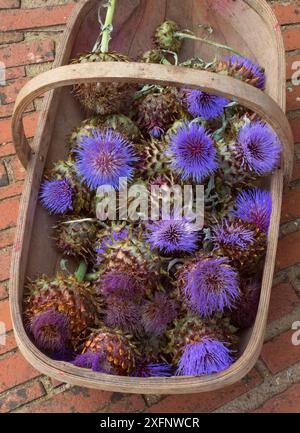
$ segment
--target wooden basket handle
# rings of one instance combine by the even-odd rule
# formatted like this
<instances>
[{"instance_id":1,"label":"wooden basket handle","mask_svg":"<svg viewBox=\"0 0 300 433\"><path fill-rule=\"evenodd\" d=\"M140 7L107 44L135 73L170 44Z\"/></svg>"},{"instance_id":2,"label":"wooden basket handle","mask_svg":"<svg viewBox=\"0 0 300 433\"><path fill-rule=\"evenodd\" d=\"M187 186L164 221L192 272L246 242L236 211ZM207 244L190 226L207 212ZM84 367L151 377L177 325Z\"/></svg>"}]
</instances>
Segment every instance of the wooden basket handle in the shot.
<instances>
[{"instance_id":1,"label":"wooden basket handle","mask_svg":"<svg viewBox=\"0 0 300 433\"><path fill-rule=\"evenodd\" d=\"M17 154L22 164L26 168L32 152L25 135L22 119L24 111L29 104L37 97L48 91L64 86L84 83L117 81L122 82L137 82L147 84L167 85L198 89L231 99L255 112L275 130L283 146L283 155L282 160L284 177L288 182L291 177L293 166L293 137L290 125L284 113L274 100L264 92L254 87L234 78L210 72L191 69L187 68L153 64L110 62L103 63L90 63L62 66L43 73L35 77L24 86L17 97L12 118L12 135Z\"/></svg>"}]
</instances>

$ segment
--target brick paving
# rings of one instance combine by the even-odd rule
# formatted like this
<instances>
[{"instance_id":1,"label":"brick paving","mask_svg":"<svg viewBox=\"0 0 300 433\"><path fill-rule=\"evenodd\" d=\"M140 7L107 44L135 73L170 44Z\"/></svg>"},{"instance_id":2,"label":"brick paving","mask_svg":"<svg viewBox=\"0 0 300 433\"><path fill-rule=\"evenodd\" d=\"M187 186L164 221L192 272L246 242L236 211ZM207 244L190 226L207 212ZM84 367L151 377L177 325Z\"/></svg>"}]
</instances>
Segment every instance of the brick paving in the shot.
<instances>
[{"instance_id":1,"label":"brick paving","mask_svg":"<svg viewBox=\"0 0 300 433\"><path fill-rule=\"evenodd\" d=\"M14 236L19 204L25 173L15 154L11 141L10 118L17 92L29 78L50 67L55 55L56 43L75 2L70 0L0 0L0 58L7 66L7 85L0 88L0 319L6 322L8 332L5 346L0 346L0 412L111 412L187 412L191 413L214 412L300 412L300 346L291 345L291 326L294 321L300 321L300 93L300 87L292 87L293 62L300 62L300 1L270 1L283 30L287 64L287 98L288 114L294 134L296 158L292 183L284 194L281 231L266 339L260 359L254 369L239 383L220 391L182 397L174 396L157 396L129 395L91 390L66 385L40 374L27 363L17 349L9 315L7 285L9 276L10 254ZM26 136L33 137L37 121L37 106L31 105L25 117Z\"/></svg>"}]
</instances>

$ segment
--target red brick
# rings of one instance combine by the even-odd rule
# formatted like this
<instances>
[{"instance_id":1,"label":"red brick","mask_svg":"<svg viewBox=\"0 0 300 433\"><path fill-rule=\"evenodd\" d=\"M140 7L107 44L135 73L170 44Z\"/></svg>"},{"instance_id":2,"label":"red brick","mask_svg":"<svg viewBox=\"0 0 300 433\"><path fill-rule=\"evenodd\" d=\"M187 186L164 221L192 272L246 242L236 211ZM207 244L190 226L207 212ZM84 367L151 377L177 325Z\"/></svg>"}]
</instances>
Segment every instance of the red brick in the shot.
<instances>
[{"instance_id":1,"label":"red brick","mask_svg":"<svg viewBox=\"0 0 300 433\"><path fill-rule=\"evenodd\" d=\"M11 184L6 187L0 188L0 200L2 200L6 198L13 197L18 195L21 194L21 193L23 189L23 183L20 182L18 183Z\"/></svg>"},{"instance_id":2,"label":"red brick","mask_svg":"<svg viewBox=\"0 0 300 433\"><path fill-rule=\"evenodd\" d=\"M6 338L5 346L0 345L0 355L2 355L11 351L17 348L17 344L14 336L12 332L11 334L7 335Z\"/></svg>"},{"instance_id":3,"label":"red brick","mask_svg":"<svg viewBox=\"0 0 300 433\"><path fill-rule=\"evenodd\" d=\"M7 68L15 66L47 62L54 60L54 41L47 39L42 40L35 40L23 42L17 44L13 44L9 46L4 48L0 48L0 62L3 62Z\"/></svg>"},{"instance_id":4,"label":"red brick","mask_svg":"<svg viewBox=\"0 0 300 433\"><path fill-rule=\"evenodd\" d=\"M213 411L248 391L258 385L262 380L257 372L254 368L244 379L236 384L220 390L203 394L193 394L182 396L178 395L170 396L158 403L152 406L147 412L168 413L204 413Z\"/></svg>"},{"instance_id":5,"label":"red brick","mask_svg":"<svg viewBox=\"0 0 300 433\"><path fill-rule=\"evenodd\" d=\"M23 358L19 351L13 354L0 360L0 392L3 392L13 387L23 383L41 375Z\"/></svg>"},{"instance_id":6,"label":"red brick","mask_svg":"<svg viewBox=\"0 0 300 433\"><path fill-rule=\"evenodd\" d=\"M294 86L290 87L290 85L287 91L287 111L289 111L298 110L300 107L300 86Z\"/></svg>"},{"instance_id":7,"label":"red brick","mask_svg":"<svg viewBox=\"0 0 300 433\"><path fill-rule=\"evenodd\" d=\"M285 24L300 23L300 5L299 1L292 1L292 3L290 4L273 4L272 6L275 13L280 24L283 25Z\"/></svg>"},{"instance_id":8,"label":"red brick","mask_svg":"<svg viewBox=\"0 0 300 433\"><path fill-rule=\"evenodd\" d=\"M0 271L0 281L4 281L8 279L9 278L10 264L11 253L10 250L5 251L1 250L0 253L0 264L1 262Z\"/></svg>"},{"instance_id":9,"label":"red brick","mask_svg":"<svg viewBox=\"0 0 300 433\"><path fill-rule=\"evenodd\" d=\"M4 161L0 161L0 188L4 187L8 185L9 181L6 168L3 162Z\"/></svg>"},{"instance_id":10,"label":"red brick","mask_svg":"<svg viewBox=\"0 0 300 433\"><path fill-rule=\"evenodd\" d=\"M276 261L276 271L281 270L300 262L300 248L296 248L300 243L300 232L299 231L290 234L279 240Z\"/></svg>"},{"instance_id":11,"label":"red brick","mask_svg":"<svg viewBox=\"0 0 300 433\"><path fill-rule=\"evenodd\" d=\"M133 413L145 409L145 402L141 396L142 395L126 395L125 397L121 394L113 394L111 399L112 403L102 410L102 412L107 413Z\"/></svg>"},{"instance_id":12,"label":"red brick","mask_svg":"<svg viewBox=\"0 0 300 433\"><path fill-rule=\"evenodd\" d=\"M18 67L8 68L5 71L5 76L6 80L11 80L23 77L25 77L26 74L24 66L16 66Z\"/></svg>"},{"instance_id":13,"label":"red brick","mask_svg":"<svg viewBox=\"0 0 300 433\"><path fill-rule=\"evenodd\" d=\"M0 303L0 319L3 323L4 322L6 328L6 332L8 332L12 330L12 324L10 312L9 302L7 301L3 301L1 302Z\"/></svg>"},{"instance_id":14,"label":"red brick","mask_svg":"<svg viewBox=\"0 0 300 433\"><path fill-rule=\"evenodd\" d=\"M285 191L283 198L282 210L281 215L281 223L286 223L286 222L294 220L300 217L300 188L296 188L294 189Z\"/></svg>"},{"instance_id":15,"label":"red brick","mask_svg":"<svg viewBox=\"0 0 300 433\"><path fill-rule=\"evenodd\" d=\"M287 51L294 50L298 49L300 46L300 33L299 28L288 28L283 31L283 37L285 48Z\"/></svg>"},{"instance_id":16,"label":"red brick","mask_svg":"<svg viewBox=\"0 0 300 433\"><path fill-rule=\"evenodd\" d=\"M6 9L19 8L20 6L20 0L0 0L0 9Z\"/></svg>"},{"instance_id":17,"label":"red brick","mask_svg":"<svg viewBox=\"0 0 300 433\"><path fill-rule=\"evenodd\" d=\"M275 374L284 369L300 361L300 347L292 344L292 336L295 331L289 330L270 341L264 344L262 351L261 356L263 360L271 372Z\"/></svg>"},{"instance_id":18,"label":"red brick","mask_svg":"<svg viewBox=\"0 0 300 433\"><path fill-rule=\"evenodd\" d=\"M6 284L2 283L0 283L0 300L5 299L3 298L7 298L8 295L7 291Z\"/></svg>"},{"instance_id":19,"label":"red brick","mask_svg":"<svg viewBox=\"0 0 300 433\"><path fill-rule=\"evenodd\" d=\"M15 154L15 149L12 143L5 143L2 145L0 145L0 157L8 156L14 154Z\"/></svg>"},{"instance_id":20,"label":"red brick","mask_svg":"<svg viewBox=\"0 0 300 433\"><path fill-rule=\"evenodd\" d=\"M29 81L29 78L21 78L16 81L12 82L10 82L5 86L0 88L0 105L3 104L7 104L14 103L18 94L22 88L25 84L25 83Z\"/></svg>"},{"instance_id":21,"label":"red brick","mask_svg":"<svg viewBox=\"0 0 300 433\"><path fill-rule=\"evenodd\" d=\"M4 118L11 117L14 109L14 103L10 103L12 104L0 105L0 118ZM28 113L36 110L33 103L31 103L24 111L24 113ZM1 153L1 146L0 148L0 155ZM11 153L16 153L14 152L13 152Z\"/></svg>"},{"instance_id":22,"label":"red brick","mask_svg":"<svg viewBox=\"0 0 300 433\"><path fill-rule=\"evenodd\" d=\"M2 12L1 17L0 31L18 30L25 29L29 29L52 26L61 24L65 24L74 6L73 4L65 4L67 5L45 7L43 8L37 8L13 10Z\"/></svg>"},{"instance_id":23,"label":"red brick","mask_svg":"<svg viewBox=\"0 0 300 433\"><path fill-rule=\"evenodd\" d=\"M22 33L18 32L8 32L6 33L0 33L0 44L7 44L20 42L24 40L24 36Z\"/></svg>"},{"instance_id":24,"label":"red brick","mask_svg":"<svg viewBox=\"0 0 300 433\"><path fill-rule=\"evenodd\" d=\"M299 143L300 141L300 117L296 117L298 118L290 119L289 121L293 132L295 143Z\"/></svg>"},{"instance_id":25,"label":"red brick","mask_svg":"<svg viewBox=\"0 0 300 433\"><path fill-rule=\"evenodd\" d=\"M300 301L298 297L293 289L290 284L286 283L282 283L272 288L268 320L270 322L278 319L285 315L286 315L293 311L296 307L300 307Z\"/></svg>"},{"instance_id":26,"label":"red brick","mask_svg":"<svg viewBox=\"0 0 300 433\"><path fill-rule=\"evenodd\" d=\"M300 55L294 55L292 56L288 56L286 60L286 75L287 79L291 79L294 73L300 70ZM293 67L294 62L298 62L297 69L295 65L294 67ZM299 75L297 74L298 79L299 79ZM296 63L294 64L296 65Z\"/></svg>"},{"instance_id":27,"label":"red brick","mask_svg":"<svg viewBox=\"0 0 300 433\"><path fill-rule=\"evenodd\" d=\"M275 396L275 397L268 401L261 407L254 412L259 413L300 413L300 383L294 385L289 388L284 392L280 394Z\"/></svg>"},{"instance_id":28,"label":"red brick","mask_svg":"<svg viewBox=\"0 0 300 433\"><path fill-rule=\"evenodd\" d=\"M1 202L0 205L0 230L15 226L17 221L19 205L19 198L12 198L14 199L9 199Z\"/></svg>"},{"instance_id":29,"label":"red brick","mask_svg":"<svg viewBox=\"0 0 300 433\"><path fill-rule=\"evenodd\" d=\"M13 173L14 179L16 181L21 181L25 179L26 175L26 171L21 163L18 158L15 158L10 162Z\"/></svg>"},{"instance_id":30,"label":"red brick","mask_svg":"<svg viewBox=\"0 0 300 433\"><path fill-rule=\"evenodd\" d=\"M31 406L23 410L22 412L35 413L89 413L102 411L104 407L108 405L112 396L112 393L93 390L84 388L74 387L74 388L54 396L49 400Z\"/></svg>"},{"instance_id":31,"label":"red brick","mask_svg":"<svg viewBox=\"0 0 300 433\"><path fill-rule=\"evenodd\" d=\"M45 389L39 381L33 383L28 386L21 387L10 392L0 399L0 413L7 413L19 407L20 406L30 402L39 398L45 395Z\"/></svg>"},{"instance_id":32,"label":"red brick","mask_svg":"<svg viewBox=\"0 0 300 433\"><path fill-rule=\"evenodd\" d=\"M293 172L292 177L292 181L294 181L300 179L300 161L295 159L294 162Z\"/></svg>"},{"instance_id":33,"label":"red brick","mask_svg":"<svg viewBox=\"0 0 300 433\"><path fill-rule=\"evenodd\" d=\"M24 124L25 132L28 138L29 137L33 137L34 135L38 119L38 114L36 113L32 113L32 114L24 116L23 120ZM0 121L0 143L10 142L12 140L11 129L11 121L9 120L4 120Z\"/></svg>"}]
</instances>

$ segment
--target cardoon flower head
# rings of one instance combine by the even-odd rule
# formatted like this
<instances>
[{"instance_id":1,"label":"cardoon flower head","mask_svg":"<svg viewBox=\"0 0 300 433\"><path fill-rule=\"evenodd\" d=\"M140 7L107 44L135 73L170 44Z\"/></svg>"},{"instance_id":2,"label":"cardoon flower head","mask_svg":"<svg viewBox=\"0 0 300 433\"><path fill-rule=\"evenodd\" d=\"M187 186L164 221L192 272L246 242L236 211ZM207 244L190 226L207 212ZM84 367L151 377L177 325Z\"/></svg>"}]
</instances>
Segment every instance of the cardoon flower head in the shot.
<instances>
[{"instance_id":1,"label":"cardoon flower head","mask_svg":"<svg viewBox=\"0 0 300 433\"><path fill-rule=\"evenodd\" d=\"M42 205L50 212L56 214L62 214L67 211L72 209L73 194L74 192L72 187L67 179L61 179L59 180L54 180L44 181L41 186L40 197Z\"/></svg>"},{"instance_id":2,"label":"cardoon flower head","mask_svg":"<svg viewBox=\"0 0 300 433\"><path fill-rule=\"evenodd\" d=\"M108 327L113 328L119 328L126 332L133 334L139 334L141 330L141 317L140 306L135 303L135 302L117 297L109 297L104 322Z\"/></svg>"},{"instance_id":3,"label":"cardoon flower head","mask_svg":"<svg viewBox=\"0 0 300 433\"><path fill-rule=\"evenodd\" d=\"M205 128L195 123L192 123L184 127L180 127L176 133L171 136L169 147L172 159L172 168L181 175L182 180L186 180L191 179L196 182L200 182L203 180L216 170L218 165L216 161L217 153L212 139L208 134Z\"/></svg>"},{"instance_id":4,"label":"cardoon flower head","mask_svg":"<svg viewBox=\"0 0 300 433\"><path fill-rule=\"evenodd\" d=\"M105 359L104 353L100 351L96 352L87 352L76 357L72 364L78 367L90 369L95 372L110 374L111 373L111 369Z\"/></svg>"},{"instance_id":5,"label":"cardoon flower head","mask_svg":"<svg viewBox=\"0 0 300 433\"><path fill-rule=\"evenodd\" d=\"M236 304L235 308L231 313L231 319L233 324L239 328L247 328L253 325L256 317L260 299L261 285L259 281L254 279L248 279L243 281L241 287L241 296Z\"/></svg>"},{"instance_id":6,"label":"cardoon flower head","mask_svg":"<svg viewBox=\"0 0 300 433\"><path fill-rule=\"evenodd\" d=\"M271 194L267 191L261 190L257 188L253 188L246 191L241 192L238 196L235 204L236 210L231 214L243 221L247 221L254 224L262 231L266 233L268 232L270 221L272 209L272 201Z\"/></svg>"},{"instance_id":7,"label":"cardoon flower head","mask_svg":"<svg viewBox=\"0 0 300 433\"><path fill-rule=\"evenodd\" d=\"M168 326L176 317L178 313L178 306L177 302L173 299L169 298L165 293L155 292L154 299L150 301L146 301L142 307L142 323L147 334L158 336L164 333Z\"/></svg>"},{"instance_id":8,"label":"cardoon flower head","mask_svg":"<svg viewBox=\"0 0 300 433\"><path fill-rule=\"evenodd\" d=\"M132 274L114 270L104 274L101 278L101 293L106 297L114 296L115 297L119 297L123 299L129 299L133 300L144 292L144 288Z\"/></svg>"},{"instance_id":9,"label":"cardoon flower head","mask_svg":"<svg viewBox=\"0 0 300 433\"><path fill-rule=\"evenodd\" d=\"M206 337L204 337L199 342L188 344L185 348L178 364L177 375L190 376L206 375L220 372L230 367L233 362L230 349L227 348L223 342Z\"/></svg>"},{"instance_id":10,"label":"cardoon flower head","mask_svg":"<svg viewBox=\"0 0 300 433\"><path fill-rule=\"evenodd\" d=\"M227 308L231 309L234 303L239 298L239 280L237 272L228 264L228 259L223 257L201 257L189 268L185 269L183 275L184 285L183 290L189 304L190 308L201 316L209 316L218 311L222 312Z\"/></svg>"},{"instance_id":11,"label":"cardoon flower head","mask_svg":"<svg viewBox=\"0 0 300 433\"><path fill-rule=\"evenodd\" d=\"M125 239L129 236L129 231L126 229L122 229L120 230L113 230L110 236L106 236L99 242L98 243L95 248L95 251L97 255L97 264L99 265L105 258L106 251L108 247L112 246L115 242L121 241Z\"/></svg>"},{"instance_id":12,"label":"cardoon flower head","mask_svg":"<svg viewBox=\"0 0 300 433\"><path fill-rule=\"evenodd\" d=\"M222 223L213 227L213 232L211 238L215 245L217 249L222 247L223 248L225 247L247 251L254 242L255 238L255 232L250 228L240 224L238 220L230 221L225 219Z\"/></svg>"},{"instance_id":13,"label":"cardoon flower head","mask_svg":"<svg viewBox=\"0 0 300 433\"><path fill-rule=\"evenodd\" d=\"M65 346L67 341L71 336L70 326L68 317L64 314L58 312L54 309L50 309L39 314L33 318L29 326L29 330L34 338L37 345L40 349L51 352L61 353L65 350Z\"/></svg>"},{"instance_id":14,"label":"cardoon flower head","mask_svg":"<svg viewBox=\"0 0 300 433\"><path fill-rule=\"evenodd\" d=\"M131 143L125 139L118 133L108 129L104 133L99 130L93 130L89 136L82 136L79 143L79 148L77 151L77 169L89 187L94 190L103 185L110 185L117 189L119 188L119 178L124 177L131 179L134 171L133 164L137 160Z\"/></svg>"},{"instance_id":15,"label":"cardoon flower head","mask_svg":"<svg viewBox=\"0 0 300 433\"><path fill-rule=\"evenodd\" d=\"M152 249L158 248L162 252L168 254L176 252L182 252L191 253L197 249L198 235L197 231L194 225L183 219L179 220L172 219L170 220L161 220L148 225L148 233L147 237Z\"/></svg>"},{"instance_id":16,"label":"cardoon flower head","mask_svg":"<svg viewBox=\"0 0 300 433\"><path fill-rule=\"evenodd\" d=\"M241 165L244 170L254 172L259 175L267 175L275 169L279 162L281 151L281 145L277 136L269 126L262 122L256 121L244 125L239 131L237 139L237 152L238 156L241 160Z\"/></svg>"},{"instance_id":17,"label":"cardoon flower head","mask_svg":"<svg viewBox=\"0 0 300 433\"><path fill-rule=\"evenodd\" d=\"M226 64L229 74L235 76L233 77L239 78L260 89L264 89L265 87L266 77L264 69L260 65L256 64L247 58L235 55L226 57L224 60L221 60L221 65Z\"/></svg>"},{"instance_id":18,"label":"cardoon flower head","mask_svg":"<svg viewBox=\"0 0 300 433\"><path fill-rule=\"evenodd\" d=\"M187 105L187 108L190 114L195 117L201 117L206 120L214 119L224 114L224 108L228 105L229 101L228 99L205 92L199 90L185 89L184 92L186 96L185 101Z\"/></svg>"},{"instance_id":19,"label":"cardoon flower head","mask_svg":"<svg viewBox=\"0 0 300 433\"><path fill-rule=\"evenodd\" d=\"M132 375L134 377L141 377L145 378L150 377L171 377L173 374L173 368L170 364L164 363L148 363L147 360L143 360L136 364L138 365L137 366Z\"/></svg>"}]
</instances>

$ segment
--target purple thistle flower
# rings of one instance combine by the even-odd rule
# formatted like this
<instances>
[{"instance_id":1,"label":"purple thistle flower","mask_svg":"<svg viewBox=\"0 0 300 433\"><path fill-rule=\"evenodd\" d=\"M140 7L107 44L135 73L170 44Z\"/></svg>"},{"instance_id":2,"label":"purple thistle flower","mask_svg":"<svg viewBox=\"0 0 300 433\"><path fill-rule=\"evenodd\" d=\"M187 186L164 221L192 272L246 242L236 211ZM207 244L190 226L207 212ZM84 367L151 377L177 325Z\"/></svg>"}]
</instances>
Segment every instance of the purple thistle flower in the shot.
<instances>
[{"instance_id":1,"label":"purple thistle flower","mask_svg":"<svg viewBox=\"0 0 300 433\"><path fill-rule=\"evenodd\" d=\"M217 153L212 139L208 134L205 128L195 123L192 123L184 127L179 128L177 132L171 136L169 148L172 156L172 162L171 162L173 169L181 175L182 180L186 180L191 179L196 182L200 182L203 180L216 170L218 166L216 161Z\"/></svg>"},{"instance_id":2,"label":"purple thistle flower","mask_svg":"<svg viewBox=\"0 0 300 433\"><path fill-rule=\"evenodd\" d=\"M95 250L97 254L97 264L99 265L105 259L105 255L109 247L113 246L115 242L117 242L121 241L125 239L129 236L129 231L126 229L122 229L120 230L113 230L110 236L105 236L101 241L97 243Z\"/></svg>"},{"instance_id":3,"label":"purple thistle flower","mask_svg":"<svg viewBox=\"0 0 300 433\"><path fill-rule=\"evenodd\" d=\"M188 344L185 348L181 357L176 374L186 376L195 376L211 374L220 372L230 367L234 360L230 353L232 352L227 348L224 343L210 338L204 337L200 342Z\"/></svg>"},{"instance_id":4,"label":"purple thistle flower","mask_svg":"<svg viewBox=\"0 0 300 433\"><path fill-rule=\"evenodd\" d=\"M272 209L272 201L271 194L267 191L261 190L257 188L253 188L246 191L241 192L238 196L235 205L236 209L230 213L241 220L253 223L263 232L268 233Z\"/></svg>"},{"instance_id":5,"label":"purple thistle flower","mask_svg":"<svg viewBox=\"0 0 300 433\"><path fill-rule=\"evenodd\" d=\"M201 117L206 120L214 119L223 115L224 113L224 108L229 104L229 100L225 98L218 96L205 92L199 90L185 89L184 92L186 96L185 101L187 105L187 108L190 114L195 117Z\"/></svg>"},{"instance_id":6,"label":"purple thistle flower","mask_svg":"<svg viewBox=\"0 0 300 433\"><path fill-rule=\"evenodd\" d=\"M170 364L164 363L148 363L147 360L143 360L137 364L136 368L132 375L132 377L141 377L145 378L152 377L171 377L173 374L173 368Z\"/></svg>"},{"instance_id":7,"label":"purple thistle flower","mask_svg":"<svg viewBox=\"0 0 300 433\"><path fill-rule=\"evenodd\" d=\"M240 72L245 75L245 77L249 79L251 78L251 82L255 82L255 87L261 89L265 89L266 78L265 71L260 65L253 62L248 58L243 57L235 55L232 55L225 58L225 61L229 62L229 68L234 68L243 72Z\"/></svg>"},{"instance_id":8,"label":"purple thistle flower","mask_svg":"<svg viewBox=\"0 0 300 433\"><path fill-rule=\"evenodd\" d=\"M176 252L181 252L192 253L197 249L198 233L194 225L184 220L185 219L179 220L172 219L170 220L162 220L149 224L147 228L149 232L147 236L147 239L150 244L152 249L158 248L162 252L168 254Z\"/></svg>"},{"instance_id":9,"label":"purple thistle flower","mask_svg":"<svg viewBox=\"0 0 300 433\"><path fill-rule=\"evenodd\" d=\"M164 333L168 326L176 317L178 313L178 306L177 302L173 299L169 298L165 293L155 292L154 299L150 301L146 301L142 307L142 323L147 334L158 336Z\"/></svg>"},{"instance_id":10,"label":"purple thistle flower","mask_svg":"<svg viewBox=\"0 0 300 433\"><path fill-rule=\"evenodd\" d=\"M50 212L56 214L61 214L69 210L72 210L73 196L73 189L67 179L63 179L57 180L44 181L41 186L40 197L42 205Z\"/></svg>"},{"instance_id":11,"label":"purple thistle flower","mask_svg":"<svg viewBox=\"0 0 300 433\"><path fill-rule=\"evenodd\" d=\"M123 138L120 134L108 129L104 133L99 130L92 130L90 136L82 136L80 140L79 147L77 151L77 169L89 187L94 190L103 185L110 185L117 189L119 188L119 180L121 177L132 178L134 169L132 165L137 159L134 152L133 147L130 142Z\"/></svg>"},{"instance_id":12,"label":"purple thistle flower","mask_svg":"<svg viewBox=\"0 0 300 433\"><path fill-rule=\"evenodd\" d=\"M231 313L231 319L233 324L239 328L248 328L253 325L254 321L255 321L259 304L261 290L261 286L260 282L254 279L250 279L242 282L241 291L241 296L236 304L235 308Z\"/></svg>"},{"instance_id":13,"label":"purple thistle flower","mask_svg":"<svg viewBox=\"0 0 300 433\"><path fill-rule=\"evenodd\" d=\"M37 345L40 349L51 352L56 352L60 353L64 351L67 340L71 338L71 334L68 317L64 314L58 312L54 309L50 309L39 314L33 318L29 326L29 330L34 338Z\"/></svg>"},{"instance_id":14,"label":"purple thistle flower","mask_svg":"<svg viewBox=\"0 0 300 433\"><path fill-rule=\"evenodd\" d=\"M184 288L184 292L191 309L201 316L209 316L218 311L222 312L227 308L231 308L239 297L239 281L238 274L228 263L228 259L223 257L213 257L198 260L194 269L190 271L186 272L186 283Z\"/></svg>"},{"instance_id":15,"label":"purple thistle flower","mask_svg":"<svg viewBox=\"0 0 300 433\"><path fill-rule=\"evenodd\" d=\"M119 328L126 332L138 335L141 331L141 315L140 306L134 302L123 298L113 297L108 298L108 303L104 319L104 323L109 327L114 328Z\"/></svg>"},{"instance_id":16,"label":"purple thistle flower","mask_svg":"<svg viewBox=\"0 0 300 433\"><path fill-rule=\"evenodd\" d=\"M102 373L110 374L111 372L111 368L105 360L104 354L100 351L98 352L87 352L76 357L72 364L78 367L92 369L92 371Z\"/></svg>"},{"instance_id":17,"label":"purple thistle flower","mask_svg":"<svg viewBox=\"0 0 300 433\"><path fill-rule=\"evenodd\" d=\"M101 278L100 285L101 289L100 290L102 294L106 297L114 296L115 297L119 297L123 299L134 300L143 293L145 288L141 286L141 285L134 276L128 273L115 271L111 271L104 274Z\"/></svg>"},{"instance_id":18,"label":"purple thistle flower","mask_svg":"<svg viewBox=\"0 0 300 433\"><path fill-rule=\"evenodd\" d=\"M212 228L212 234L211 239L214 243L217 249L222 246L237 248L241 250L246 251L255 241L255 234L253 230L245 227L240 224L238 220L234 221L224 220L221 224L217 225Z\"/></svg>"},{"instance_id":19,"label":"purple thistle flower","mask_svg":"<svg viewBox=\"0 0 300 433\"><path fill-rule=\"evenodd\" d=\"M269 126L262 122L256 121L245 125L239 130L237 141L237 151L242 160L241 164L244 169L248 171L252 171L259 175L266 175L273 171L279 163L282 146L277 136Z\"/></svg>"}]
</instances>

